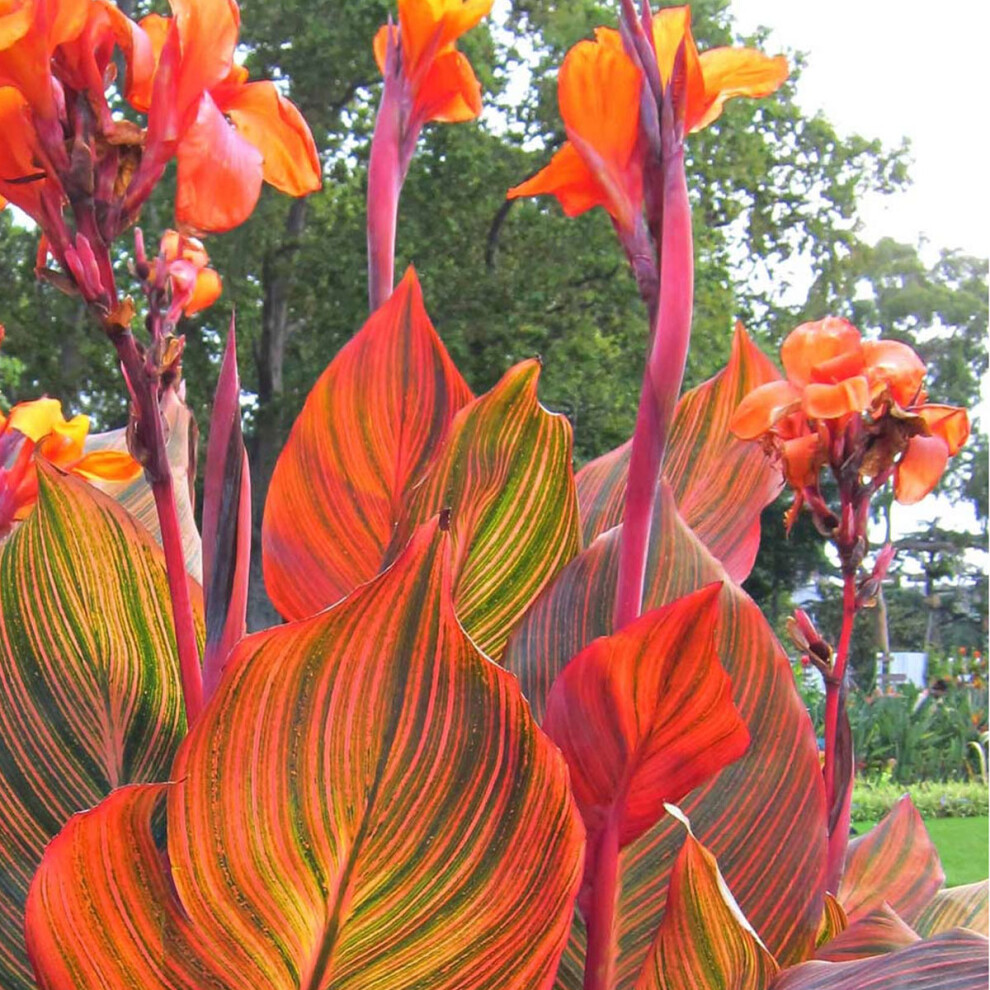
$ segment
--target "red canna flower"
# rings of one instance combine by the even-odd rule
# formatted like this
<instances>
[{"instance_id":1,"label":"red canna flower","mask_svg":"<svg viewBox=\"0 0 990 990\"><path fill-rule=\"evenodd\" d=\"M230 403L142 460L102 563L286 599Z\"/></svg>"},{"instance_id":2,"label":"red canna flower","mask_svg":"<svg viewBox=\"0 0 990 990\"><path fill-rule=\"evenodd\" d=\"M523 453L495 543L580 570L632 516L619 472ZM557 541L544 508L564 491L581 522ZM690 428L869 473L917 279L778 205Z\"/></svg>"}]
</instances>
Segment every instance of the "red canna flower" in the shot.
<instances>
[{"instance_id":1,"label":"red canna flower","mask_svg":"<svg viewBox=\"0 0 990 990\"><path fill-rule=\"evenodd\" d=\"M643 76L639 67L625 52L618 31L599 28L594 41L581 41L567 54L558 78L559 104L568 139L546 168L529 180L510 190L509 197L554 194L568 216L578 215L595 206L604 206L621 230L629 231L642 206L647 143L643 138L640 117ZM726 100L738 96L762 97L771 94L786 80L789 70L784 57L771 58L755 50L723 47L699 54L690 29L690 10L687 6L660 10L652 19L652 39L663 88L670 85L677 53L683 43L685 83L682 130L685 134L705 127L719 116Z\"/></svg>"},{"instance_id":2,"label":"red canna flower","mask_svg":"<svg viewBox=\"0 0 990 990\"><path fill-rule=\"evenodd\" d=\"M63 418L60 401L48 397L16 404L6 418L0 413L0 537L6 536L14 523L26 518L37 499L37 479L34 457L40 456L65 471L87 479L128 481L140 475L141 467L129 454L113 451L84 452L84 443L89 427L89 417L78 415L67 421Z\"/></svg>"},{"instance_id":3,"label":"red canna flower","mask_svg":"<svg viewBox=\"0 0 990 990\"><path fill-rule=\"evenodd\" d=\"M314 140L299 110L269 81L247 82L247 71L233 62L239 29L239 10L234 0L171 0L173 18L151 15L140 23L155 55L154 83L137 73L131 87L131 99L140 110L150 87L144 170L153 182L173 153L178 160L177 219L187 229L222 232L240 224L249 216L257 201L263 180L290 195L299 196L318 190L322 181Z\"/></svg>"},{"instance_id":4,"label":"red canna flower","mask_svg":"<svg viewBox=\"0 0 990 990\"><path fill-rule=\"evenodd\" d=\"M836 465L853 463L851 443L856 443L861 475L871 479L893 475L896 499L905 504L917 502L935 487L947 464L968 439L969 423L965 409L928 403L922 386L926 368L910 346L894 340L863 341L858 329L842 318L831 317L801 325L788 335L780 351L787 380L766 383L747 395L736 409L730 427L742 440L766 437L782 457L787 482L796 489L817 485L819 469L830 460Z\"/></svg>"},{"instance_id":5,"label":"red canna flower","mask_svg":"<svg viewBox=\"0 0 990 990\"><path fill-rule=\"evenodd\" d=\"M374 40L374 55L383 74L386 70L390 31L394 43L398 43L401 53L401 70L409 90L411 107L407 129L416 132L427 122L461 122L474 119L481 113L481 88L469 61L455 46L456 40L476 25L490 12L493 0L398 0L399 26L386 25L379 29Z\"/></svg>"}]
</instances>

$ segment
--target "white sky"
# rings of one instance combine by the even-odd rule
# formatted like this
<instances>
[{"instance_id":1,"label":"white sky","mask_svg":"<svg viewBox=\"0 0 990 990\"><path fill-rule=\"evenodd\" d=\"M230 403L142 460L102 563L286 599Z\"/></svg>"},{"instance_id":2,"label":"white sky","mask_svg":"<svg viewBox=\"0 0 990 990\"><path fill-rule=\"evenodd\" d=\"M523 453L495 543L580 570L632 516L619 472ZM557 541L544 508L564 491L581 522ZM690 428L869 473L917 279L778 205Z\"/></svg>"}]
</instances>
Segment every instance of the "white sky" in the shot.
<instances>
[{"instance_id":1,"label":"white sky","mask_svg":"<svg viewBox=\"0 0 990 990\"><path fill-rule=\"evenodd\" d=\"M894 146L905 136L912 142L911 189L893 197L877 197L863 206L866 240L888 235L913 244L924 235L932 248L960 248L984 258L990 253L990 196L987 189L990 155L986 98L988 93L986 44L990 29L990 4L985 0L943 0L939 3L901 0L732 0L731 9L741 33L750 33L762 24L772 30L768 53L787 48L805 52L809 60L798 85L798 102L808 112L822 111L841 133L859 133Z\"/></svg>"}]
</instances>

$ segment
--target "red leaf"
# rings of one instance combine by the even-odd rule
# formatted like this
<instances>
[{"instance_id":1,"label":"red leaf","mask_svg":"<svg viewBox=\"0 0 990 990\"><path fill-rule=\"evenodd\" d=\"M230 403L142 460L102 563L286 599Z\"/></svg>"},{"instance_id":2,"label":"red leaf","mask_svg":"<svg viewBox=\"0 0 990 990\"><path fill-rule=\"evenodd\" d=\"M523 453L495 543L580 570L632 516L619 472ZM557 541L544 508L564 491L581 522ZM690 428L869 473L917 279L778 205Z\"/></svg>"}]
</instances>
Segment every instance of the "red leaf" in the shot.
<instances>
[{"instance_id":1,"label":"red leaf","mask_svg":"<svg viewBox=\"0 0 990 990\"><path fill-rule=\"evenodd\" d=\"M663 474L672 489L682 517L736 582L746 579L751 569L760 541L760 513L778 494L783 483L780 473L758 445L737 440L727 427L732 415L743 396L757 386L780 377L772 362L756 347L741 326L737 325L729 364L713 378L683 395L678 405L667 446ZM630 448L629 442L585 466L578 474L577 481L585 544L621 522Z\"/></svg>"},{"instance_id":2,"label":"red leaf","mask_svg":"<svg viewBox=\"0 0 990 990\"><path fill-rule=\"evenodd\" d=\"M889 954L851 962L839 963L812 961L783 972L772 984L770 990L896 990L985 990L988 979L987 953L987 938L962 929L956 929L951 932L919 942Z\"/></svg>"},{"instance_id":3,"label":"red leaf","mask_svg":"<svg viewBox=\"0 0 990 990\"><path fill-rule=\"evenodd\" d=\"M620 848L635 840L663 816L665 803L674 803L744 753L749 735L731 700L731 687L715 648L719 585L712 585L647 614L619 632L595 640L566 665L549 693L543 727L562 751L570 769L572 789L588 830L588 851L596 849L598 836L610 818L616 823ZM591 855L586 859L586 875L592 875Z\"/></svg>"},{"instance_id":4,"label":"red leaf","mask_svg":"<svg viewBox=\"0 0 990 990\"><path fill-rule=\"evenodd\" d=\"M513 677L481 655L454 615L451 587L451 540L434 522L423 527L390 569L320 615L247 638L236 649L221 684L177 754L167 792L167 866L152 842L153 793L138 788L120 792L72 824L50 848L32 886L27 932L33 961L44 990L122 990L133 987L298 990L386 987L390 990L549 990L569 926L582 867L583 827L569 791L564 760L536 725Z\"/></svg>"},{"instance_id":5,"label":"red leaf","mask_svg":"<svg viewBox=\"0 0 990 990\"><path fill-rule=\"evenodd\" d=\"M725 583L719 598L718 654L732 681L732 697L752 737L748 753L682 802L699 840L715 855L740 906L772 954L785 966L810 956L823 910L826 827L824 796L817 747L807 713L796 692L788 660L756 605L728 579L724 570L679 518L669 486L661 485L654 523L655 541L647 567L647 606L656 608L717 580ZM503 662L518 676L536 714L542 715L550 685L567 662L596 637L610 632L619 531L615 528L599 538L566 567L528 613L511 638ZM660 920L671 866L681 841L677 829L665 819L622 853L618 926L618 987L632 987ZM581 987L584 930L577 925L562 964L559 985L566 988Z\"/></svg>"},{"instance_id":6,"label":"red leaf","mask_svg":"<svg viewBox=\"0 0 990 990\"><path fill-rule=\"evenodd\" d=\"M215 689L228 654L245 633L252 530L250 472L241 429L240 388L237 370L235 329L233 317L212 409L204 479L203 546L206 640L203 658L204 693L207 701Z\"/></svg>"},{"instance_id":7,"label":"red leaf","mask_svg":"<svg viewBox=\"0 0 990 990\"><path fill-rule=\"evenodd\" d=\"M457 410L470 401L471 393L446 352L427 315L416 274L411 268L388 300L331 362L312 390L276 465L267 497L262 540L266 586L275 605L286 618L303 618L337 601L379 572L410 489L434 458Z\"/></svg>"},{"instance_id":8,"label":"red leaf","mask_svg":"<svg viewBox=\"0 0 990 990\"><path fill-rule=\"evenodd\" d=\"M834 938L822 945L816 953L816 958L832 962L842 962L885 954L919 941L919 936L888 904L884 903L877 909L860 917Z\"/></svg>"},{"instance_id":9,"label":"red leaf","mask_svg":"<svg viewBox=\"0 0 990 990\"><path fill-rule=\"evenodd\" d=\"M909 924L916 919L944 883L945 877L934 845L929 837L922 820L906 793L883 820L867 834L850 842L844 871L837 895L851 923L881 908L884 901Z\"/></svg>"}]
</instances>

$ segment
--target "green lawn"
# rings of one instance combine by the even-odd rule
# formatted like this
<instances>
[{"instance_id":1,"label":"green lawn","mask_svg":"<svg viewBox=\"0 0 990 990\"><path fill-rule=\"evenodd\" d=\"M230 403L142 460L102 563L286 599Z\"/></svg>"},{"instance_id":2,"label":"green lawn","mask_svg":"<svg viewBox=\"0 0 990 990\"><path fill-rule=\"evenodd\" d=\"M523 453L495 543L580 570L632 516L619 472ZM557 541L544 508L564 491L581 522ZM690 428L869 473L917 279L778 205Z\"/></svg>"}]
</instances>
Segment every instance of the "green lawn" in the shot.
<instances>
[{"instance_id":1,"label":"green lawn","mask_svg":"<svg viewBox=\"0 0 990 990\"><path fill-rule=\"evenodd\" d=\"M990 819L981 817L926 819L925 825L938 850L949 887L974 882L988 878L988 831ZM873 826L874 822L854 822L853 826L860 835Z\"/></svg>"}]
</instances>

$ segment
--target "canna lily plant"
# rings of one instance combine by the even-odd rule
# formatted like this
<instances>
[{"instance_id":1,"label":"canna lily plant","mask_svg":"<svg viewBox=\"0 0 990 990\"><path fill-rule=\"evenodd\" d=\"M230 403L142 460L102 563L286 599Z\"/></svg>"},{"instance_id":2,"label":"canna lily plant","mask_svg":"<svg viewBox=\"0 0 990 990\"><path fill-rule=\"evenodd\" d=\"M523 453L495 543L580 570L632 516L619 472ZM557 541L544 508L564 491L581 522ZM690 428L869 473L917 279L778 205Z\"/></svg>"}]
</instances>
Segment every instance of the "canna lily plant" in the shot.
<instances>
[{"instance_id":1,"label":"canna lily plant","mask_svg":"<svg viewBox=\"0 0 990 990\"><path fill-rule=\"evenodd\" d=\"M618 30L603 28L568 54L558 80L568 142L543 171L508 194L554 193L569 214L600 206L609 213L647 307L645 379L633 438L574 474L570 424L538 403L539 362L517 364L486 395L474 396L431 325L415 270L393 279L398 200L423 125L477 117L481 90L456 40L489 13L485 0L404 0L373 42L384 81L369 163L369 318L317 380L282 452L266 500L262 544L266 587L287 623L245 636L250 501L232 326L210 422L201 541L180 514L179 461L165 440L183 436L180 318L214 301L221 283L196 235L238 224L250 212L262 178L297 196L319 185L319 166L303 119L271 83L249 83L233 60L240 14L234 0L172 1L173 17L131 21L103 0L14 0L0 4L0 110L8 133L0 191L40 224L39 274L82 298L118 353L133 403L125 454L64 456L61 438L80 439L50 400L14 409L0 427L0 498L19 499L0 547L0 979L9 988L479 988L654 988L982 987L987 979L987 884L949 890L922 822L906 797L876 830L846 846L852 757L841 698L854 612L877 592L890 552L863 575L869 499L892 478L898 499L920 498L966 439L965 412L928 404L913 351L872 341L835 319L797 329L784 346L785 382L739 326L726 369L681 395L693 296L691 221L683 144L734 96L767 97L787 78L786 62L741 48L697 53L687 8L623 7ZM759 547L759 514L787 482L840 551L850 602L836 651L800 616L794 634L826 676L831 702L824 769L784 653L762 614L740 588ZM137 305L118 291L109 245L130 226L172 157L178 160L176 223L150 258L138 232L133 267L148 332L131 331ZM148 118L143 129L105 111L118 56L126 67L122 94ZM122 485L140 470L154 525L135 511L134 494L96 485L97 464ZM839 505L827 505L819 481L825 467L837 474ZM223 148L223 177L202 167L205 148ZM79 161L94 187L82 195Z\"/></svg>"}]
</instances>

